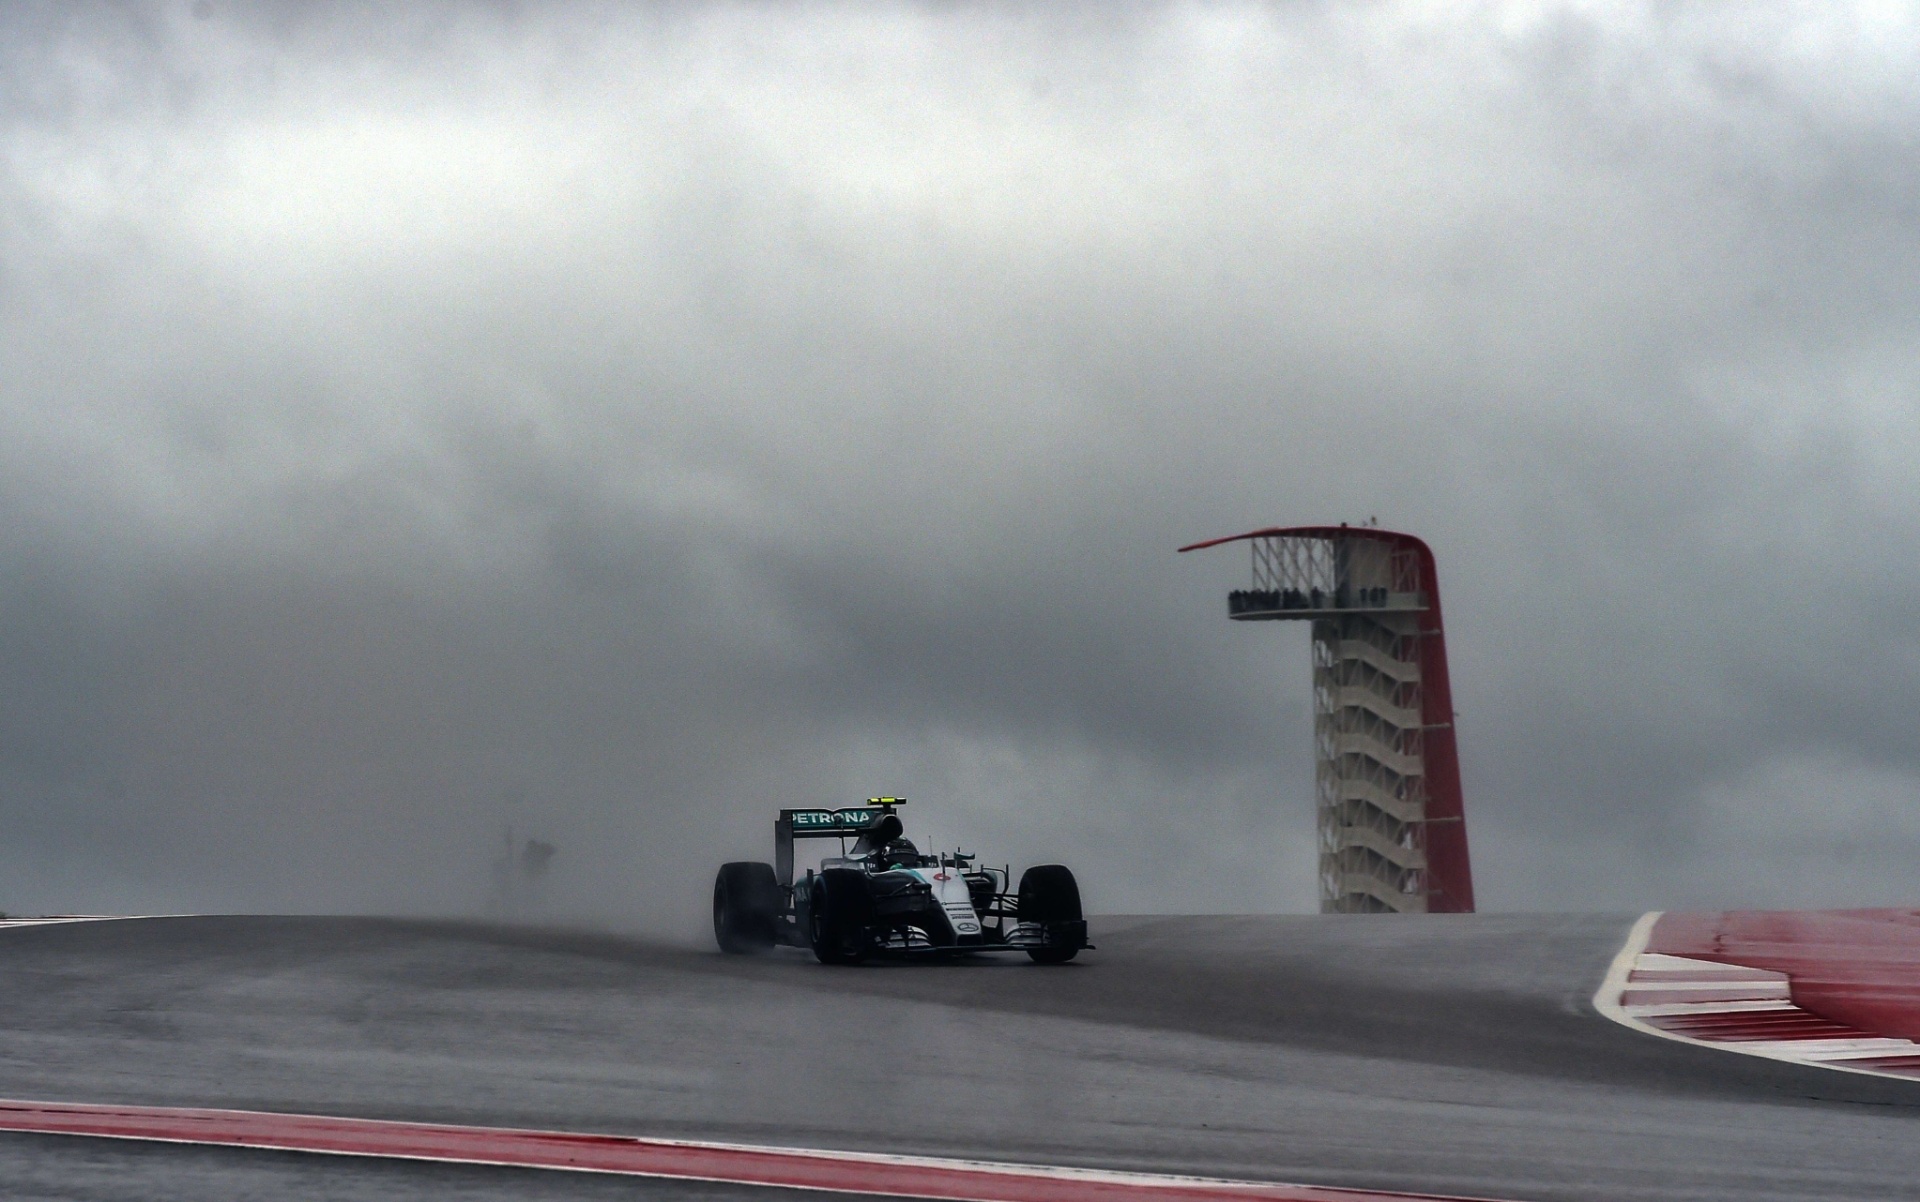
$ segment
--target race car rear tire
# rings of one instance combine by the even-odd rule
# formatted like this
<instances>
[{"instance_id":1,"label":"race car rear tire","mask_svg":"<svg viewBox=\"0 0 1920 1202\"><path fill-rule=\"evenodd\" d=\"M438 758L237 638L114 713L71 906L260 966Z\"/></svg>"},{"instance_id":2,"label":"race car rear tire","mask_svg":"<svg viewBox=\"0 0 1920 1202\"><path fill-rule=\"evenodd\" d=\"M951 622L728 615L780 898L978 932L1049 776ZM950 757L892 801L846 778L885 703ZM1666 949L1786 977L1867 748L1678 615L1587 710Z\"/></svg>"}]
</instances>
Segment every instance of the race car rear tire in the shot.
<instances>
[{"instance_id":1,"label":"race car rear tire","mask_svg":"<svg viewBox=\"0 0 1920 1202\"><path fill-rule=\"evenodd\" d=\"M1056 864L1032 866L1023 873L1018 891L1016 916L1019 923L1051 924L1083 921L1082 907L1076 880L1068 867ZM1059 964L1072 960L1080 949L1076 946L1028 946L1025 951L1034 962L1045 964Z\"/></svg>"},{"instance_id":2,"label":"race car rear tire","mask_svg":"<svg viewBox=\"0 0 1920 1202\"><path fill-rule=\"evenodd\" d=\"M809 895L807 932L809 945L820 962L829 965L853 965L862 961L866 953L866 929L869 907L865 879L855 870L827 868L814 878Z\"/></svg>"},{"instance_id":3,"label":"race car rear tire","mask_svg":"<svg viewBox=\"0 0 1920 1202\"><path fill-rule=\"evenodd\" d=\"M779 888L771 865L757 862L731 862L723 865L716 878L713 897L713 922L716 941L722 951L731 954L749 954L767 951L774 946L780 905Z\"/></svg>"}]
</instances>

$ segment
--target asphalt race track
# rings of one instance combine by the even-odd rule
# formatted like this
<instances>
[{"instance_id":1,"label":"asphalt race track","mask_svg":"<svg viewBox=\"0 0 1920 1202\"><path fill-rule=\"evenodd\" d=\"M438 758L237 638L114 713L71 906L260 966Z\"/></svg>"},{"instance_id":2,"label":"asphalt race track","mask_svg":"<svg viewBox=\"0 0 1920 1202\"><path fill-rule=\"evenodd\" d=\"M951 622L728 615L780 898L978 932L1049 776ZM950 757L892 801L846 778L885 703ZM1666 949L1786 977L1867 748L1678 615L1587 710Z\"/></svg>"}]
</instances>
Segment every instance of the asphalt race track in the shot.
<instances>
[{"instance_id":1,"label":"asphalt race track","mask_svg":"<svg viewBox=\"0 0 1920 1202\"><path fill-rule=\"evenodd\" d=\"M326 918L208 917L85 923L0 930L0 1098L210 1107L656 1136L1222 1176L1549 1202L1648 1199L1884 1199L1920 1196L1920 1083L1843 1074L1658 1040L1601 1018L1589 1002L1635 916L1428 916L1106 918L1092 924L1099 950L1057 969L1005 957L958 964L827 969L796 953L748 959L609 936L462 924ZM0 1195L10 1199L819 1198L774 1189L39 1135L0 1134Z\"/></svg>"}]
</instances>

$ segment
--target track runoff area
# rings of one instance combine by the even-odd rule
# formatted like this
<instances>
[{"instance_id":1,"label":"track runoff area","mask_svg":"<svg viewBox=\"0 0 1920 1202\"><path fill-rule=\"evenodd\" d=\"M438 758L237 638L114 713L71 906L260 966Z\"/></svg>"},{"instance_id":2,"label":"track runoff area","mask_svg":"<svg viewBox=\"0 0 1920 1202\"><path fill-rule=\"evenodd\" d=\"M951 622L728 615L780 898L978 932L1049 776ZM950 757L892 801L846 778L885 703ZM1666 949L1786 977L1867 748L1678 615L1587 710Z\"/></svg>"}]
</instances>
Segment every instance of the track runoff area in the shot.
<instances>
[{"instance_id":1,"label":"track runoff area","mask_svg":"<svg viewBox=\"0 0 1920 1202\"><path fill-rule=\"evenodd\" d=\"M1920 912L1885 909L1829 912L1742 912L1645 915L1635 926L1594 1000L1597 1010L1617 1021L1667 1039L1819 1068L1920 1081Z\"/></svg>"},{"instance_id":2,"label":"track runoff area","mask_svg":"<svg viewBox=\"0 0 1920 1202\"><path fill-rule=\"evenodd\" d=\"M1829 914L1650 915L1644 918L1494 916L1096 919L1101 951L1074 965L976 964L823 968L798 953L742 958L602 936L463 924L343 919L199 918L21 923L0 934L0 1097L0 1191L11 1197L778 1197L784 1192L1000 1200L1249 1198L1328 1202L1448 1197L1508 1200L1912 1197L1919 1176L1920 1062L1920 916L1900 910Z\"/></svg>"}]
</instances>

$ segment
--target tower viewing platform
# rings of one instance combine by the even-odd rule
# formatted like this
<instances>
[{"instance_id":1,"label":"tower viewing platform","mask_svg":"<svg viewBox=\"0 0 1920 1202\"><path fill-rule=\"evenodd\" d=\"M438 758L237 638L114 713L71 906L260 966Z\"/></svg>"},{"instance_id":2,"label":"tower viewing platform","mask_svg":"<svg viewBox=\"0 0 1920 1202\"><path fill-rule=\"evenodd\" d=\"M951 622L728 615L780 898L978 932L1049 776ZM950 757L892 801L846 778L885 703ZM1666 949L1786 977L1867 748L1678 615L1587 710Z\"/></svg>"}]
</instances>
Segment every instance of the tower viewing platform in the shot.
<instances>
[{"instance_id":1,"label":"tower viewing platform","mask_svg":"<svg viewBox=\"0 0 1920 1202\"><path fill-rule=\"evenodd\" d=\"M1437 577L1431 550L1414 535L1343 525L1272 528L1181 547L1182 552L1246 541L1252 560L1252 586L1228 594L1228 616L1235 621L1304 621L1311 624L1320 898L1324 912L1472 912L1474 904Z\"/></svg>"}]
</instances>

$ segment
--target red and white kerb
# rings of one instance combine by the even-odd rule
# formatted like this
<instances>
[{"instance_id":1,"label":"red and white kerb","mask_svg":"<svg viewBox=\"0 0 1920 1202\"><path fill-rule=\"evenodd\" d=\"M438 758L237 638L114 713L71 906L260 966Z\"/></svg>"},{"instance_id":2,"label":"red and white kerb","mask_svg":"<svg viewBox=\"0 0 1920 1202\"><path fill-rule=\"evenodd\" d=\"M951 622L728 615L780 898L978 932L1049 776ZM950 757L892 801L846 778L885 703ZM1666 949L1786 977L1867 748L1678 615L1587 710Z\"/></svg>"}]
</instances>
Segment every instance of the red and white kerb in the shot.
<instances>
[{"instance_id":1,"label":"red and white kerb","mask_svg":"<svg viewBox=\"0 0 1920 1202\"><path fill-rule=\"evenodd\" d=\"M1844 1071L1920 1079L1920 1045L1908 1039L1880 1035L1809 1011L1795 1001L1789 973L1740 964L1644 950L1663 915L1655 911L1638 920L1593 1002L1602 1014L1626 1025L1665 1038L1747 1054Z\"/></svg>"}]
</instances>

